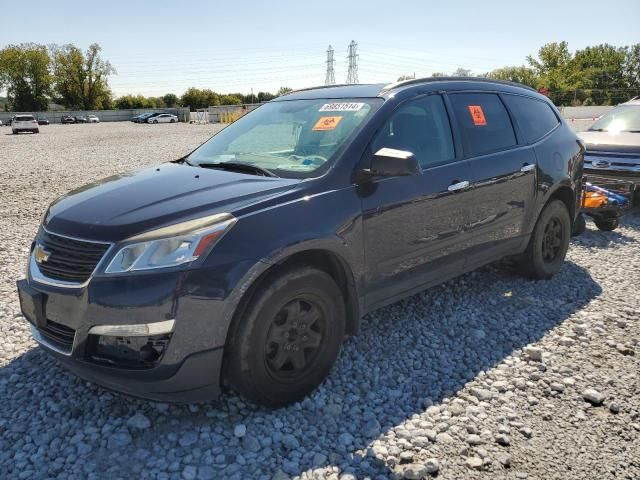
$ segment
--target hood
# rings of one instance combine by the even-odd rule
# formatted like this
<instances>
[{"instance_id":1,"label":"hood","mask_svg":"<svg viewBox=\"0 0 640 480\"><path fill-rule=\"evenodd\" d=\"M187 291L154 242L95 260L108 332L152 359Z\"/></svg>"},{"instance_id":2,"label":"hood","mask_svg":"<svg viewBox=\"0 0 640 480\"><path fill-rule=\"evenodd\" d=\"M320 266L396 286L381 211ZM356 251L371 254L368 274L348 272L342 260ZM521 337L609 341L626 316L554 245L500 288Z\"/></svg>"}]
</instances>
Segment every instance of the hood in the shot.
<instances>
[{"instance_id":1,"label":"hood","mask_svg":"<svg viewBox=\"0 0 640 480\"><path fill-rule=\"evenodd\" d=\"M640 153L640 133L622 132L616 133L592 131L587 131L576 134L585 142L587 151L600 152L631 153Z\"/></svg>"},{"instance_id":2,"label":"hood","mask_svg":"<svg viewBox=\"0 0 640 480\"><path fill-rule=\"evenodd\" d=\"M115 242L152 229L207 215L225 212L232 213L240 208L288 191L298 184L301 180L255 176L240 173L175 164L164 164L160 166L106 178L73 191L57 200L51 205L45 220L46 230L64 235L91 240Z\"/></svg>"}]
</instances>

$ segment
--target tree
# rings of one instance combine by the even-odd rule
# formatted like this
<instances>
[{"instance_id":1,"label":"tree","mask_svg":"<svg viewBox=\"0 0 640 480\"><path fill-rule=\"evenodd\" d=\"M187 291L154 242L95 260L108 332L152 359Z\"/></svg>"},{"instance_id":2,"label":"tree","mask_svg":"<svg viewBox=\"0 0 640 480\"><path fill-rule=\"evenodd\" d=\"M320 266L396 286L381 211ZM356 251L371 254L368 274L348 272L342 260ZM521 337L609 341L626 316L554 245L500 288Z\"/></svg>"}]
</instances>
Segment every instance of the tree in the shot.
<instances>
[{"instance_id":1,"label":"tree","mask_svg":"<svg viewBox=\"0 0 640 480\"><path fill-rule=\"evenodd\" d=\"M623 74L624 82L627 88L640 88L640 42L625 48L625 56L623 68Z\"/></svg>"},{"instance_id":2,"label":"tree","mask_svg":"<svg viewBox=\"0 0 640 480\"><path fill-rule=\"evenodd\" d=\"M111 102L111 92L108 85L108 77L116 72L109 62L102 59L100 55L101 47L94 42L84 53L73 44L52 47L54 82L54 90L57 96L57 101L69 108L79 108L87 110L100 109L106 104Z\"/></svg>"},{"instance_id":3,"label":"tree","mask_svg":"<svg viewBox=\"0 0 640 480\"><path fill-rule=\"evenodd\" d=\"M220 105L241 105L243 102L242 95L238 96L237 94L228 94L220 97Z\"/></svg>"},{"instance_id":4,"label":"tree","mask_svg":"<svg viewBox=\"0 0 640 480\"><path fill-rule=\"evenodd\" d=\"M625 100L628 94L623 90L626 86L624 79L625 49L617 48L607 44L601 44L576 51L570 63L569 73L572 86L576 89L588 91L596 104L615 104ZM582 102L587 96L586 92L581 91L579 96L577 90L574 94L574 100Z\"/></svg>"},{"instance_id":5,"label":"tree","mask_svg":"<svg viewBox=\"0 0 640 480\"><path fill-rule=\"evenodd\" d=\"M288 87L280 87L280 88L277 93L276 96L279 96L278 97L286 94L292 91L293 91L293 89Z\"/></svg>"},{"instance_id":6,"label":"tree","mask_svg":"<svg viewBox=\"0 0 640 480\"><path fill-rule=\"evenodd\" d=\"M220 105L220 95L208 89L203 90L191 86L181 97L181 105L193 109L205 108L211 106Z\"/></svg>"},{"instance_id":7,"label":"tree","mask_svg":"<svg viewBox=\"0 0 640 480\"><path fill-rule=\"evenodd\" d=\"M277 97L275 95L268 92L258 92L257 97L258 102L262 103L263 102L267 102Z\"/></svg>"},{"instance_id":8,"label":"tree","mask_svg":"<svg viewBox=\"0 0 640 480\"><path fill-rule=\"evenodd\" d=\"M48 96L51 91L50 58L45 46L32 43L24 43L19 45L10 45L0 51L0 88L6 89L8 102L14 111L37 111L46 110L48 105Z\"/></svg>"},{"instance_id":9,"label":"tree","mask_svg":"<svg viewBox=\"0 0 640 480\"><path fill-rule=\"evenodd\" d=\"M431 75L431 77L447 77L448 75L443 72L433 72Z\"/></svg>"},{"instance_id":10,"label":"tree","mask_svg":"<svg viewBox=\"0 0 640 480\"><path fill-rule=\"evenodd\" d=\"M539 49L537 58L530 55L526 59L535 72L539 80L537 86L546 88L550 91L549 95L553 102L560 105L570 103L573 99L576 86L573 82L574 76L572 70L572 56L568 49L568 43L563 41L559 43L555 42L546 44Z\"/></svg>"},{"instance_id":11,"label":"tree","mask_svg":"<svg viewBox=\"0 0 640 480\"><path fill-rule=\"evenodd\" d=\"M469 69L458 67L452 74L452 76L457 77L469 77L473 76L472 71Z\"/></svg>"},{"instance_id":12,"label":"tree","mask_svg":"<svg viewBox=\"0 0 640 480\"><path fill-rule=\"evenodd\" d=\"M178 105L178 96L172 93L168 93L163 96L162 99L166 107L170 108L174 107Z\"/></svg>"},{"instance_id":13,"label":"tree","mask_svg":"<svg viewBox=\"0 0 640 480\"><path fill-rule=\"evenodd\" d=\"M508 66L491 71L487 76L493 79L510 81L515 82L535 88L538 86L539 79L534 70L525 66Z\"/></svg>"}]
</instances>

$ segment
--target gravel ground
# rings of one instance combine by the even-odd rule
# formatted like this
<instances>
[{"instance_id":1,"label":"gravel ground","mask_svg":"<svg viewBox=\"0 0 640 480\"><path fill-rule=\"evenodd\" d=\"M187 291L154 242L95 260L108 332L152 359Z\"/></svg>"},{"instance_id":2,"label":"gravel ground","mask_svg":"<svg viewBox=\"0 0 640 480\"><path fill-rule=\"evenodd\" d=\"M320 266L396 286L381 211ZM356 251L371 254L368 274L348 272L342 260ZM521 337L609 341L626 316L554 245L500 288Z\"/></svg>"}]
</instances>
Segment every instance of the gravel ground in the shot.
<instances>
[{"instance_id":1,"label":"gravel ground","mask_svg":"<svg viewBox=\"0 0 640 480\"><path fill-rule=\"evenodd\" d=\"M640 479L640 293L640 213L628 215L615 233L598 232L591 223L585 235L573 240L565 266L551 282L524 281L506 264L492 265L367 315L360 335L347 341L329 379L307 400L277 412L258 408L228 394L219 403L175 406L131 399L83 382L59 367L36 347L20 314L14 282L23 276L29 245L47 203L72 188L104 176L175 158L199 144L214 132L212 126L103 124L42 127L42 134L13 136L0 128L0 295L0 478L100 478L263 479L312 478L437 478L581 479Z\"/></svg>"}]
</instances>

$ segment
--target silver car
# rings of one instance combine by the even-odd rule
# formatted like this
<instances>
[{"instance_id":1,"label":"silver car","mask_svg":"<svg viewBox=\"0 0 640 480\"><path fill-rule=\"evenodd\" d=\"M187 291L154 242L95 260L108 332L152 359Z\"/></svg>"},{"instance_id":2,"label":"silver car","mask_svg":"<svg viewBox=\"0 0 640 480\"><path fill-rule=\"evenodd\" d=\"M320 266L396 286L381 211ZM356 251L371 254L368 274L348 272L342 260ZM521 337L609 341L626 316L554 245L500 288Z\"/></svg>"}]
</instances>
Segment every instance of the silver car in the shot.
<instances>
[{"instance_id":1,"label":"silver car","mask_svg":"<svg viewBox=\"0 0 640 480\"><path fill-rule=\"evenodd\" d=\"M640 186L640 96L630 101L619 105L597 120L587 131L577 134L586 143L586 151L584 159L584 174L634 182L637 190Z\"/></svg>"}]
</instances>

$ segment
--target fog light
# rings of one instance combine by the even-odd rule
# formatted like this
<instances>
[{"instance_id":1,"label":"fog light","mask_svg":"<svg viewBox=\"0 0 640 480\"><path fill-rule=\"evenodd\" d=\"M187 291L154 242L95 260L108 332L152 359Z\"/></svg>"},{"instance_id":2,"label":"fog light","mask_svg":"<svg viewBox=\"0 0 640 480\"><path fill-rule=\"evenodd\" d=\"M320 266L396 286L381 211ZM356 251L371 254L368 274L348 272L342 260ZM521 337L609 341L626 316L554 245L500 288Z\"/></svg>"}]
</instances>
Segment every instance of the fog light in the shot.
<instances>
[{"instance_id":1,"label":"fog light","mask_svg":"<svg viewBox=\"0 0 640 480\"><path fill-rule=\"evenodd\" d=\"M175 320L168 320L164 321L144 324L116 325L100 325L92 327L89 331L90 335L123 336L123 337L136 336L150 336L171 333L173 330L175 324Z\"/></svg>"}]
</instances>

